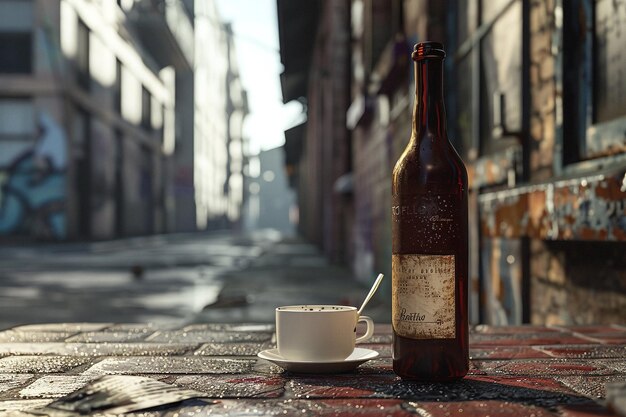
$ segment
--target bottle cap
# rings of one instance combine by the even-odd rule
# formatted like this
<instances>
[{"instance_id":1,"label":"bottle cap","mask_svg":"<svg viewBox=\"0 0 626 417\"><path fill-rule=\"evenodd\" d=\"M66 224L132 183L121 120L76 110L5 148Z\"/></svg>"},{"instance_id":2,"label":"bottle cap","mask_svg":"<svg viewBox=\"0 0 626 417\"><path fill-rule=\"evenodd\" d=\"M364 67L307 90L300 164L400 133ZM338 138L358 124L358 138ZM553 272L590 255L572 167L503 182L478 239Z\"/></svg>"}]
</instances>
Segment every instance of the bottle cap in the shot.
<instances>
[{"instance_id":1,"label":"bottle cap","mask_svg":"<svg viewBox=\"0 0 626 417\"><path fill-rule=\"evenodd\" d=\"M415 44L412 55L412 59L416 61L428 58L437 58L442 59L446 57L443 44L439 42L427 41Z\"/></svg>"}]
</instances>

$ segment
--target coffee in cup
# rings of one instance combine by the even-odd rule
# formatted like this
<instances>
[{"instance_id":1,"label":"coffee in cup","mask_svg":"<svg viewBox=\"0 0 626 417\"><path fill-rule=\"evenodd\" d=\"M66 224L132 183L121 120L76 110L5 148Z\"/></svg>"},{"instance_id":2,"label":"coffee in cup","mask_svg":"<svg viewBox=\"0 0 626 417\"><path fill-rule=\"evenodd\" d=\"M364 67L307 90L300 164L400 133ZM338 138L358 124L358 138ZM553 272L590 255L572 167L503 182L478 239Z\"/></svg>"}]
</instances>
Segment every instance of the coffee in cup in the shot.
<instances>
[{"instance_id":1,"label":"coffee in cup","mask_svg":"<svg viewBox=\"0 0 626 417\"><path fill-rule=\"evenodd\" d=\"M276 308L276 328L277 346L280 356L289 360L319 362L341 361L345 359L354 351L355 343L365 342L372 337L374 329L373 320L367 316L359 316L356 307L331 305L295 305ZM367 326L365 334L357 338L356 333L357 323L363 321Z\"/></svg>"}]
</instances>

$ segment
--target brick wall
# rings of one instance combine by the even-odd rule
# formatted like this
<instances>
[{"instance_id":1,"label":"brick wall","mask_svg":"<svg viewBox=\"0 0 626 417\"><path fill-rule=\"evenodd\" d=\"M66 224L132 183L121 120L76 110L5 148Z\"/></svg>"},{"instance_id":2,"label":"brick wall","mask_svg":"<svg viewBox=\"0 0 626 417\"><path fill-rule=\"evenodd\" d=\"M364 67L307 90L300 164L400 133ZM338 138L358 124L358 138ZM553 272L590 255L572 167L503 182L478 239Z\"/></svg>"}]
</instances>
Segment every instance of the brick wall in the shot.
<instances>
[{"instance_id":1,"label":"brick wall","mask_svg":"<svg viewBox=\"0 0 626 417\"><path fill-rule=\"evenodd\" d=\"M349 103L349 49L350 45L349 8L349 0L327 0L322 3L320 21L320 25L314 47L308 90L307 114L308 120L305 136L305 144L301 167L300 195L301 231L309 239L318 244L333 262L346 262L351 230L351 198L336 193L334 188L336 181L350 170L350 154L349 133L346 127L346 109Z\"/></svg>"},{"instance_id":2,"label":"brick wall","mask_svg":"<svg viewBox=\"0 0 626 417\"><path fill-rule=\"evenodd\" d=\"M354 243L355 253L352 265L358 277L369 282L375 274L381 272L391 277L391 176L395 163L407 145L411 134L412 106L415 86L412 79L413 63L408 56L393 56L404 41L408 52L417 39L442 39L443 26L434 23L442 21L443 11L436 2L404 2L403 40L396 37L389 39L389 43L372 69L368 85L353 85L353 91L368 91L371 116L353 131L353 145L355 188L355 220ZM387 279L380 291L386 296L390 296L391 279ZM380 91L386 83L394 86L388 91ZM400 65L399 71L393 69L396 64ZM367 35L361 41L366 41Z\"/></svg>"},{"instance_id":3,"label":"brick wall","mask_svg":"<svg viewBox=\"0 0 626 417\"><path fill-rule=\"evenodd\" d=\"M537 181L549 179L553 174L553 163L555 156L555 128L556 108L555 103L557 96L555 77L555 57L553 53L553 41L555 29L555 19L554 0L532 1L530 8L530 86L531 90L530 133L530 179Z\"/></svg>"},{"instance_id":4,"label":"brick wall","mask_svg":"<svg viewBox=\"0 0 626 417\"><path fill-rule=\"evenodd\" d=\"M354 133L354 165L355 187L355 255L353 267L359 277L368 281L377 271L390 275L391 243L389 205L391 198L391 182L390 151L391 142L386 127L375 120L371 126L359 128Z\"/></svg>"},{"instance_id":5,"label":"brick wall","mask_svg":"<svg viewBox=\"0 0 626 417\"><path fill-rule=\"evenodd\" d=\"M603 232L598 229L590 241L576 240L555 240L563 237L548 236L550 240L539 239L531 233L529 266L530 276L530 317L533 324L583 324L616 322L623 321L626 308L626 245L622 242L603 242ZM530 177L533 182L551 181L558 174L563 156L557 138L561 124L570 122L562 119L569 116L560 114L562 94L558 81L561 74L559 54L562 43L558 35L556 20L562 6L553 0L531 1L530 12L530 75L531 97L530 126ZM585 187L576 186L573 198L580 201L589 190ZM585 215L582 203L571 215L577 217ZM571 137L562 137L562 144L576 139ZM603 197L597 193L591 198L602 201ZM616 189L612 193L618 201L620 192ZM588 183L583 177L580 184ZM541 215L549 217L548 213Z\"/></svg>"},{"instance_id":6,"label":"brick wall","mask_svg":"<svg viewBox=\"0 0 626 417\"><path fill-rule=\"evenodd\" d=\"M626 238L626 194L623 189L624 165L589 169L563 150L578 138L564 135L564 125L573 115L563 115L563 9L567 4L558 0L521 0L502 6L520 11L521 61L511 60L511 71L520 71L524 91L517 105L515 91L507 97L508 105L521 106L519 131L509 131L501 137L473 138L463 143L470 179L470 222L471 320L502 324L530 321L539 324L580 324L618 321L626 308L624 245ZM372 66L358 54L368 49L368 18L363 18L363 32L354 32L350 48L338 26L344 23L351 2L325 1L309 91L309 125L303 165L310 171L306 190L301 190L301 207L309 233L334 257L342 250L358 277L368 281L377 272L390 273L391 244L389 206L392 168L410 136L413 79L394 72L394 38ZM441 2L403 2L404 36L408 45L424 39L440 39L450 45L448 62L455 62L457 52L445 25L454 24L451 7L444 8ZM486 83L471 74L459 74L453 65L445 85L454 90L454 77L472 76L472 126L488 123L491 109L484 104ZM352 145L353 199L343 201L328 190L344 169L348 140ZM470 41L458 39L456 48L470 45L473 70L507 59L509 51L491 50L486 55ZM352 53L352 94L336 81L345 77L343 64L333 71L324 73ZM342 104L347 96L348 118L357 113L350 139L343 130ZM449 124L458 123L454 99L449 104ZM482 125L470 133L483 136L487 126ZM403 65L410 73L411 60ZM361 98L365 108L358 111Z\"/></svg>"},{"instance_id":7,"label":"brick wall","mask_svg":"<svg viewBox=\"0 0 626 417\"><path fill-rule=\"evenodd\" d=\"M623 322L626 308L626 243L594 242L556 242L533 240L531 246L531 261L532 281L531 285L532 311L532 323L557 324L585 324Z\"/></svg>"}]
</instances>

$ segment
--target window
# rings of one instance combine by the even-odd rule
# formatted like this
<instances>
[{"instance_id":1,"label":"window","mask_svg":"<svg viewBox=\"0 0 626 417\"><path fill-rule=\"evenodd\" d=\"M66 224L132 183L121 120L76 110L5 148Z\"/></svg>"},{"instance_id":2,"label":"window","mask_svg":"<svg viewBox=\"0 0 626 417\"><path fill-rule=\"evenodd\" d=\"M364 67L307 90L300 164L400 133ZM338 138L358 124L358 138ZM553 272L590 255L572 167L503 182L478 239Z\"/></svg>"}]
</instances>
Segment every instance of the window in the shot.
<instances>
[{"instance_id":1,"label":"window","mask_svg":"<svg viewBox=\"0 0 626 417\"><path fill-rule=\"evenodd\" d=\"M480 109L481 115L480 154L489 154L507 145L507 141L499 140L509 132L519 132L521 128L522 108L521 94L522 78L521 66L522 36L522 1L515 1L497 15L493 8L498 2L487 1L482 4L482 10L483 20L494 19L490 28L481 41L481 90Z\"/></svg>"},{"instance_id":2,"label":"window","mask_svg":"<svg viewBox=\"0 0 626 417\"><path fill-rule=\"evenodd\" d=\"M36 129L35 122L34 107L30 99L0 99L0 150L0 170L9 166L31 148L36 138Z\"/></svg>"},{"instance_id":3,"label":"window","mask_svg":"<svg viewBox=\"0 0 626 417\"><path fill-rule=\"evenodd\" d=\"M78 84L83 88L88 90L90 86L89 53L90 53L89 42L89 37L90 35L89 30L85 24L81 21L79 21L77 35L77 44L76 67L76 73Z\"/></svg>"},{"instance_id":4,"label":"window","mask_svg":"<svg viewBox=\"0 0 626 417\"><path fill-rule=\"evenodd\" d=\"M518 152L526 140L519 140L529 115L524 111L524 106L529 107L523 92L528 90L528 69L524 69L524 59L528 59L528 33L524 33L529 21L525 7L530 2L522 0L460 0L450 3L456 5L455 13L448 13L446 75L446 99L451 141L469 166L475 173L469 192L469 222L471 247L470 266L473 290L470 294L469 304L472 320L503 324L519 323L526 320L528 298L525 294L524 268L526 264L521 262L524 242L517 239L495 238L483 235L480 225L482 217L480 199L492 189L526 179L516 177L529 175L528 170L514 168L524 167L523 152ZM485 175L485 166L497 166L497 175L495 170Z\"/></svg>"},{"instance_id":5,"label":"window","mask_svg":"<svg viewBox=\"0 0 626 417\"><path fill-rule=\"evenodd\" d=\"M456 88L447 90L454 95L450 100L450 118L454 132L451 136L463 157L470 161L478 157L492 154L510 146L517 141L511 137L521 130L522 122L522 1L500 0L495 1L463 0L458 2L456 21L450 38L456 47L451 49L452 54L449 58L448 70Z\"/></svg>"},{"instance_id":6,"label":"window","mask_svg":"<svg viewBox=\"0 0 626 417\"><path fill-rule=\"evenodd\" d=\"M563 13L564 17L562 61L563 121L563 166L584 160L607 156L624 151L623 133L626 129L626 52L623 47L626 24L626 2L606 0L573 0L563 3Z\"/></svg>"},{"instance_id":7,"label":"window","mask_svg":"<svg viewBox=\"0 0 626 417\"><path fill-rule=\"evenodd\" d=\"M80 108L76 108L72 120L72 153L74 160L73 166L74 166L75 177L73 186L77 193L76 206L77 211L78 233L80 237L89 238L92 234L91 216L92 208L91 204L92 194L92 175L91 162L92 158L91 133L91 118L88 112Z\"/></svg>"},{"instance_id":8,"label":"window","mask_svg":"<svg viewBox=\"0 0 626 417\"><path fill-rule=\"evenodd\" d=\"M591 0L571 0L571 4L563 9L563 51L563 112L564 116L563 137L568 139L564 142L562 164L565 165L579 161L584 153L585 144L586 128L590 121L587 118L587 108L591 105L590 92L591 92L592 62L591 56L593 39L593 26L591 6Z\"/></svg>"},{"instance_id":9,"label":"window","mask_svg":"<svg viewBox=\"0 0 626 417\"><path fill-rule=\"evenodd\" d=\"M620 117L626 116L626 52L624 45L626 34L626 1L595 0L595 69L596 73L594 86L595 98L594 121L600 123L610 121Z\"/></svg>"},{"instance_id":10,"label":"window","mask_svg":"<svg viewBox=\"0 0 626 417\"><path fill-rule=\"evenodd\" d=\"M35 123L34 108L31 99L0 99L0 140L17 140L21 141L34 139L35 133Z\"/></svg>"},{"instance_id":11,"label":"window","mask_svg":"<svg viewBox=\"0 0 626 417\"><path fill-rule=\"evenodd\" d=\"M456 65L456 75L455 79L457 88L456 107L456 124L456 132L451 136L455 141L456 148L462 156L467 157L473 153L472 150L476 148L473 138L473 129L474 127L472 99L473 94L472 73L472 60L470 55L460 60Z\"/></svg>"},{"instance_id":12,"label":"window","mask_svg":"<svg viewBox=\"0 0 626 417\"><path fill-rule=\"evenodd\" d=\"M150 130L152 125L151 122L152 110L151 103L151 96L149 91L144 87L142 87L142 97L141 122L141 126L145 129Z\"/></svg>"},{"instance_id":13,"label":"window","mask_svg":"<svg viewBox=\"0 0 626 417\"><path fill-rule=\"evenodd\" d=\"M124 235L124 213L125 209L124 166L124 138L123 133L119 130L115 130L115 150L116 148L115 157L115 224L116 236L120 237Z\"/></svg>"},{"instance_id":14,"label":"window","mask_svg":"<svg viewBox=\"0 0 626 417\"><path fill-rule=\"evenodd\" d=\"M364 60L368 73L372 71L377 64L388 43L393 39L395 34L403 30L402 19L402 3L398 0L365 0L364 4L365 10L365 24L367 28L365 31L365 41Z\"/></svg>"},{"instance_id":15,"label":"window","mask_svg":"<svg viewBox=\"0 0 626 417\"><path fill-rule=\"evenodd\" d=\"M28 73L32 72L32 37L31 33L0 33L0 55L2 58L0 61L0 73Z\"/></svg>"},{"instance_id":16,"label":"window","mask_svg":"<svg viewBox=\"0 0 626 417\"><path fill-rule=\"evenodd\" d=\"M122 65L118 58L116 61L116 77L114 87L114 110L119 114L121 114L122 91Z\"/></svg>"},{"instance_id":17,"label":"window","mask_svg":"<svg viewBox=\"0 0 626 417\"><path fill-rule=\"evenodd\" d=\"M31 73L33 68L33 38L32 34L33 20L32 1L16 0L4 0L0 2L0 58L0 73L10 74L11 73Z\"/></svg>"}]
</instances>

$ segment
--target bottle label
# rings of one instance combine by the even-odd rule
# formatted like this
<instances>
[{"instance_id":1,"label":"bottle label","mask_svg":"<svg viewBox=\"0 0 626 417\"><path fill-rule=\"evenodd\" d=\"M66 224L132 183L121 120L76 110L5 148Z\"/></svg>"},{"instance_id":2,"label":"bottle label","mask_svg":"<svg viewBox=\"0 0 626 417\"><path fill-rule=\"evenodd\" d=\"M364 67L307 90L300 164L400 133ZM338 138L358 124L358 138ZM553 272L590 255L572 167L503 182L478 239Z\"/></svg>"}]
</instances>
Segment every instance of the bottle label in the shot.
<instances>
[{"instance_id":1,"label":"bottle label","mask_svg":"<svg viewBox=\"0 0 626 417\"><path fill-rule=\"evenodd\" d=\"M455 255L438 255L394 254L392 258L392 317L394 331L400 336L416 339L444 339L456 337L455 314Z\"/></svg>"}]
</instances>

